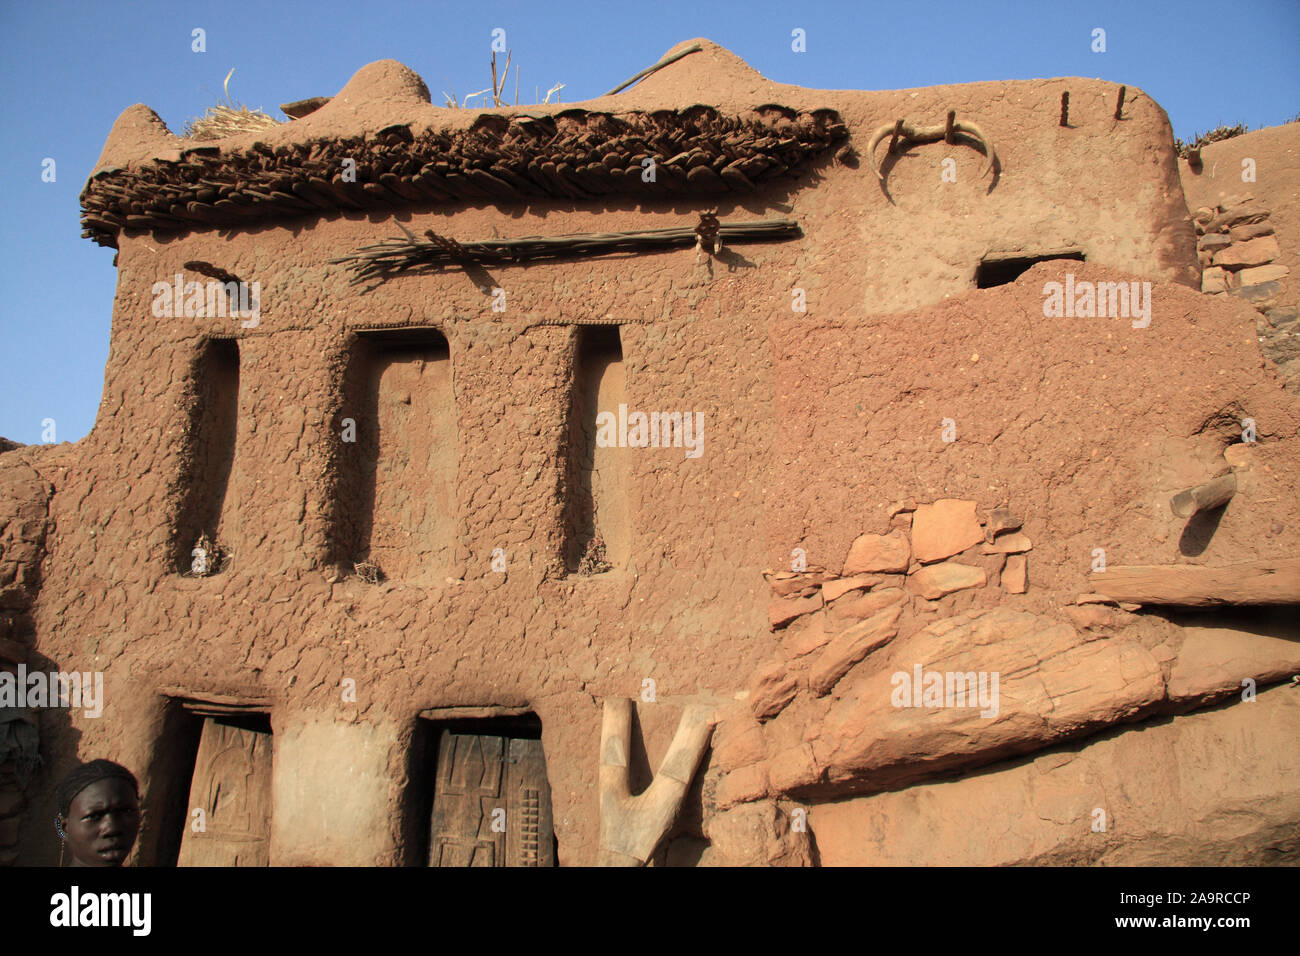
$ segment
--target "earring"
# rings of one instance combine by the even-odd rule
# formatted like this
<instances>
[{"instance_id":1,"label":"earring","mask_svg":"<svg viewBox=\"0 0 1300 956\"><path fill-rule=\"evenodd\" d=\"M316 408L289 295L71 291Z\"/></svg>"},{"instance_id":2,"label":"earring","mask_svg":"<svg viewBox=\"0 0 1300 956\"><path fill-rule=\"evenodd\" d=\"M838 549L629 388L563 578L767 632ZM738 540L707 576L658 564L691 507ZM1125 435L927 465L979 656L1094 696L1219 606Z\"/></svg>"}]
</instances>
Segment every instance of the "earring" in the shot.
<instances>
[{"instance_id":1,"label":"earring","mask_svg":"<svg viewBox=\"0 0 1300 956\"><path fill-rule=\"evenodd\" d=\"M62 827L60 817L56 814L55 823L55 828L61 838L60 856L58 865L61 869L64 865L64 857L66 846L67 835Z\"/></svg>"}]
</instances>

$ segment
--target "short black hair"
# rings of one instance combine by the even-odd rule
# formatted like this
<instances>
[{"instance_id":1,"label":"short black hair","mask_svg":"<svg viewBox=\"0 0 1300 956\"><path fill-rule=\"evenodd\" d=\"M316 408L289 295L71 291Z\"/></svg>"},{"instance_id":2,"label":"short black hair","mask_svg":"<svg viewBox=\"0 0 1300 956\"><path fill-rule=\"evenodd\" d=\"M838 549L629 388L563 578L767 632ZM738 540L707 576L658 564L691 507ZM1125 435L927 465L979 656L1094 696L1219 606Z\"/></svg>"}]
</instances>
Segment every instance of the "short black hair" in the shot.
<instances>
[{"instance_id":1,"label":"short black hair","mask_svg":"<svg viewBox=\"0 0 1300 956\"><path fill-rule=\"evenodd\" d=\"M96 759L73 768L62 780L57 791L59 815L67 817L71 804L78 794L91 785L105 779L120 779L128 782L138 798L140 793L136 777L125 767L107 759Z\"/></svg>"}]
</instances>

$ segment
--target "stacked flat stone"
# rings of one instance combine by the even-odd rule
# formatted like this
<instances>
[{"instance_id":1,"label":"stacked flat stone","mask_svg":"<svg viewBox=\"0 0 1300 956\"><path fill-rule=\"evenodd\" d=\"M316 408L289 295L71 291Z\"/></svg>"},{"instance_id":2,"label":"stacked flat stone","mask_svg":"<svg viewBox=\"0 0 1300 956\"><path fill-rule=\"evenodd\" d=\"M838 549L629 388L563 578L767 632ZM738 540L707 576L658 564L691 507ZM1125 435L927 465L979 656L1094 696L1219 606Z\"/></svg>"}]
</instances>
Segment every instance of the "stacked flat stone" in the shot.
<instances>
[{"instance_id":1,"label":"stacked flat stone","mask_svg":"<svg viewBox=\"0 0 1300 956\"><path fill-rule=\"evenodd\" d=\"M1268 299L1276 300L1281 291L1280 287L1257 288L1276 284L1288 274L1289 268L1276 262L1280 252L1268 209L1255 201L1252 195L1227 197L1217 208L1200 207L1194 217L1198 234L1198 253L1202 269L1202 292L1209 294L1236 293L1261 308Z\"/></svg>"},{"instance_id":2,"label":"stacked flat stone","mask_svg":"<svg viewBox=\"0 0 1300 956\"><path fill-rule=\"evenodd\" d=\"M1280 250L1268 209L1257 202L1252 194L1226 197L1216 208L1204 207L1197 209L1193 217L1198 235L1198 254L1202 270L1202 292L1213 295L1232 295L1249 301L1260 313L1257 326L1261 351L1278 366L1290 389L1300 390L1300 312L1294 306L1278 308L1290 268L1278 262Z\"/></svg>"}]
</instances>

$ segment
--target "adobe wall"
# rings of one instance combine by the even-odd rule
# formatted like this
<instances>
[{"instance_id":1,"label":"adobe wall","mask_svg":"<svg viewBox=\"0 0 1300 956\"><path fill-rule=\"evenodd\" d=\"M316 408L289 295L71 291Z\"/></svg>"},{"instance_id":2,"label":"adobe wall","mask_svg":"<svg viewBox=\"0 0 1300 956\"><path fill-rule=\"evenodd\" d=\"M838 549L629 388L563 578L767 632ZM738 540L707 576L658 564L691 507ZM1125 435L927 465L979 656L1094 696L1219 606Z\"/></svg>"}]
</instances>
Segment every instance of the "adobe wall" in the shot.
<instances>
[{"instance_id":1,"label":"adobe wall","mask_svg":"<svg viewBox=\"0 0 1300 956\"><path fill-rule=\"evenodd\" d=\"M1113 121L1114 86L1076 79L871 93L797 90L743 77L709 95L722 113L768 103L839 110L856 145L897 114L939 123L948 108L976 119L995 142L1003 170L990 193L975 149L917 146L888 172L892 206L869 167L824 161L803 182L717 203L721 220L791 216L804 232L798 240L729 247L717 258L680 250L391 278L364 292L331 259L400 232L387 215L371 211L218 231L120 235L111 345L100 415L69 468L44 475L53 487L42 590L31 614L41 653L62 667L103 668L109 705L102 719L51 713L41 725L46 766L30 800L32 821L52 817L50 787L76 756L124 759L150 789L162 694L267 698L276 737L272 863L413 863L403 817L411 740L421 711L457 706L529 708L541 718L561 864L595 861L601 699L638 696L653 678L659 702L638 707L648 768L658 766L685 703L707 701L722 708L716 747L753 726L751 676L769 661L786 661L805 622L773 627L766 571L789 568L793 548L834 577L857 536L896 528L889 504L955 498L1015 509L1032 541L1027 592L1009 595L997 582L933 600L908 591L899 606L898 642L958 613L1002 606L1058 621L1089 582L1093 548L1105 548L1113 565L1180 561L1183 528L1164 507L1170 495L1218 470L1246 415L1259 422L1260 441L1237 499L1194 561L1215 564L1297 553L1300 515L1294 496L1300 409L1257 355L1250 309L1194 292L1196 255L1163 110L1131 91L1124 121ZM339 441L344 418L357 417L348 375L359 332L394 326L433 326L447 339L455 422L454 539L442 574L368 584L352 571L347 542L362 502L347 492L359 447ZM627 566L591 576L565 574L566 446L582 322L618 324L628 407L704 413L703 455L687 459L680 448L626 452ZM763 724L743 759L710 759L688 803L682 837L714 839L720 861L812 861L783 821L790 799L824 801L829 793L771 784L729 795L725 776L774 757L823 725L830 698L814 700L798 662L786 715ZM693 225L702 200L414 207L395 216L407 228L467 239ZM194 440L203 408L218 400L198 374L208 338L234 337L239 361L235 439L219 544L233 552L226 570L203 579L181 574L189 543L176 533L193 486L213 467ZM260 321L154 318L151 288L196 259L262 285ZM399 97L372 98L406 76L390 64L371 64L328 107L266 135L267 141L421 116L470 121ZM1069 273L1084 281L1151 281L1152 324L1136 330L1128 319L1044 319L1042 286ZM974 291L973 268L987 252L1083 248L1088 263L1040 263L1013 285ZM687 102L726 58L711 46L696 75L665 69L617 100L620 108ZM116 128L105 158L122 165L156 145ZM23 833L23 862L52 860L55 834L38 825ZM1134 614L1143 647L1169 641L1168 622ZM1074 129L1057 126L1059 91L1070 88ZM506 289L507 310L495 313L480 284ZM1026 742L988 747L978 759L1002 760ZM941 182L939 158L956 158L958 182ZM874 675L878 661L869 657L843 684ZM794 287L807 290L808 312L790 310ZM339 694L346 678L357 682L355 704ZM957 441L942 440L942 419L953 419ZM495 548L505 551L506 573L491 568Z\"/></svg>"}]
</instances>

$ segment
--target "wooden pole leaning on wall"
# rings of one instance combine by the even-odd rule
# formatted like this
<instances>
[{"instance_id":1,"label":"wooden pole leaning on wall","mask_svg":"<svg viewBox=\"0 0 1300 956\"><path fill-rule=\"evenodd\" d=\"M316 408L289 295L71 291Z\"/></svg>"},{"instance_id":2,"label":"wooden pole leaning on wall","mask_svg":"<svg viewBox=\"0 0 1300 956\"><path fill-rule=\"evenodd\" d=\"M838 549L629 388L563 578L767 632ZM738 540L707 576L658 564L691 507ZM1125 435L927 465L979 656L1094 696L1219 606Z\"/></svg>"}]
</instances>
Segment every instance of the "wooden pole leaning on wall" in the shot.
<instances>
[{"instance_id":1,"label":"wooden pole leaning on wall","mask_svg":"<svg viewBox=\"0 0 1300 956\"><path fill-rule=\"evenodd\" d=\"M1171 508L1176 517L1189 518L1195 514L1222 506L1232 499L1238 489L1235 474L1229 473L1197 486L1181 491L1171 499Z\"/></svg>"},{"instance_id":2,"label":"wooden pole leaning on wall","mask_svg":"<svg viewBox=\"0 0 1300 956\"><path fill-rule=\"evenodd\" d=\"M1300 557L1256 561L1219 567L1184 565L1154 566L1115 566L1091 576L1098 590L1112 600L1145 604L1199 607L1284 604L1300 604Z\"/></svg>"},{"instance_id":3,"label":"wooden pole leaning on wall","mask_svg":"<svg viewBox=\"0 0 1300 956\"><path fill-rule=\"evenodd\" d=\"M699 52L702 48L700 44L696 43L675 54L667 56L651 66L639 72L604 95L613 95L618 93L645 77L693 52Z\"/></svg>"}]
</instances>

